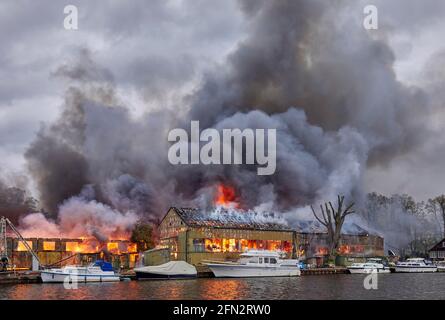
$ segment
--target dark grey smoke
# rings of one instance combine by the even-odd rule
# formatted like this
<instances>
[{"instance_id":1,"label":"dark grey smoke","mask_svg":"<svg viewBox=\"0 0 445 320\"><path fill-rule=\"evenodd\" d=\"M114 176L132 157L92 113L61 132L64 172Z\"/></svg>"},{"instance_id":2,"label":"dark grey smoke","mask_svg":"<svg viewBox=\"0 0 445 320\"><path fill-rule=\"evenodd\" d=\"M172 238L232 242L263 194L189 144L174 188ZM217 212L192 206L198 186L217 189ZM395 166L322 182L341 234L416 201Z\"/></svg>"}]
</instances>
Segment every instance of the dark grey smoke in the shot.
<instances>
[{"instance_id":1,"label":"dark grey smoke","mask_svg":"<svg viewBox=\"0 0 445 320\"><path fill-rule=\"evenodd\" d=\"M28 163L28 167L36 183L40 193L40 198L45 208L55 215L58 206L63 200L77 194L82 190L83 186L90 182L87 176L88 170L88 161L82 152L83 144L85 141L85 132L84 115L82 107L82 94L76 90L70 90L67 96L65 109L59 121L49 127L42 127L35 139L26 152L25 157Z\"/></svg>"},{"instance_id":2,"label":"dark grey smoke","mask_svg":"<svg viewBox=\"0 0 445 320\"><path fill-rule=\"evenodd\" d=\"M16 186L21 184L16 181L4 181L0 177L0 216L4 216L10 219L13 223L17 223L19 218L31 212L38 210L39 204L37 200L29 196L29 195L22 185L21 187Z\"/></svg>"},{"instance_id":3,"label":"dark grey smoke","mask_svg":"<svg viewBox=\"0 0 445 320\"><path fill-rule=\"evenodd\" d=\"M348 14L348 10L359 10L360 6L352 8L342 1L328 4L324 1L261 1L262 7L243 1L245 12L251 21L251 34L228 59L228 64L219 72L208 75L204 86L193 98L192 119L199 119L207 126L212 126L218 121L239 111L262 110L269 114L284 112L293 106L306 111L309 122L329 131L336 131L345 126L354 127L365 137L371 148L369 157L373 162L384 163L399 153L408 151L422 141L427 131L420 120L428 102L422 92L415 88L407 88L396 80L393 66L395 59L390 47L382 40L374 40L361 25L363 16Z\"/></svg>"},{"instance_id":4,"label":"dark grey smoke","mask_svg":"<svg viewBox=\"0 0 445 320\"><path fill-rule=\"evenodd\" d=\"M86 184L94 185L98 200L120 210L133 210L149 218L160 217L169 206L206 205L211 201L216 182L225 182L235 187L243 206L250 208L260 207L281 211L288 211L317 202L334 199L339 192L360 203L364 198L362 190L364 169L369 165L386 163L394 157L415 147L429 134L420 123L428 101L420 90L406 87L397 81L393 69L394 55L385 41L374 38L361 27L361 19L348 14L349 5L342 1L330 3L319 0L290 0L286 1L241 1L240 5L249 22L249 33L222 65L209 72L198 90L187 97L183 107L147 113L138 119L131 118L127 108L117 99L112 75L97 64L87 50L82 51L77 61L68 63L57 70L55 76L68 81L69 88L63 114L57 123L42 129L26 153L30 170L38 185L43 204L53 212L57 212L57 205L80 192ZM271 176L257 176L255 168L244 166L171 166L167 160L167 132L173 128L190 126L190 120L199 120L202 128L277 128L277 172Z\"/></svg>"}]
</instances>

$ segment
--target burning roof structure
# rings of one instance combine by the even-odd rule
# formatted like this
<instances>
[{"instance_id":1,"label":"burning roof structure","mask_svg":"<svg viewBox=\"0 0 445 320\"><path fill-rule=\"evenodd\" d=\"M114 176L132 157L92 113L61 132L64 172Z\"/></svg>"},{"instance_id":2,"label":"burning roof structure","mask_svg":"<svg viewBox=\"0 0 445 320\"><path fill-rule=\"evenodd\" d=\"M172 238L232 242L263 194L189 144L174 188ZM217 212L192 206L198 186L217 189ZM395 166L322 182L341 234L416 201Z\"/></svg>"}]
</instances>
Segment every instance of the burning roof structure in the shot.
<instances>
[{"instance_id":1,"label":"burning roof structure","mask_svg":"<svg viewBox=\"0 0 445 320\"><path fill-rule=\"evenodd\" d=\"M287 231L291 230L288 224L283 218L272 213L259 213L252 211L247 211L233 210L226 208L218 208L210 212L206 212L202 210L194 208L174 208L173 209L188 227L203 227L220 228L243 229L268 230L281 231Z\"/></svg>"},{"instance_id":2,"label":"burning roof structure","mask_svg":"<svg viewBox=\"0 0 445 320\"><path fill-rule=\"evenodd\" d=\"M293 228L299 233L314 233L312 234L321 233L327 233L326 227L319 222L314 220L300 220L293 223ZM342 229L342 235L362 236L366 236L372 233L365 229L355 223L349 222L345 222Z\"/></svg>"}]
</instances>

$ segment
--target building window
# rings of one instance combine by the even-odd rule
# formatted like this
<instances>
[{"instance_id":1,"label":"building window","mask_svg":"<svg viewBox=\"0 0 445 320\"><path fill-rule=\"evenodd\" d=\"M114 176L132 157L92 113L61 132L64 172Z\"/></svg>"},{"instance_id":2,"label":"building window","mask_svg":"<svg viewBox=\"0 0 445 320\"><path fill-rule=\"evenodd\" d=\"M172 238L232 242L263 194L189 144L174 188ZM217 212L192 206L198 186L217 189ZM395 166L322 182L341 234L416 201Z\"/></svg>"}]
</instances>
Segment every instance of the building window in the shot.
<instances>
[{"instance_id":1,"label":"building window","mask_svg":"<svg viewBox=\"0 0 445 320\"><path fill-rule=\"evenodd\" d=\"M242 240L239 240L239 244L240 252L244 252L245 251L249 248L248 245L248 240L244 239L240 239Z\"/></svg>"},{"instance_id":2,"label":"building window","mask_svg":"<svg viewBox=\"0 0 445 320\"><path fill-rule=\"evenodd\" d=\"M78 243L79 242L66 242L65 249L65 251L70 252L80 252L80 247Z\"/></svg>"},{"instance_id":3,"label":"building window","mask_svg":"<svg viewBox=\"0 0 445 320\"><path fill-rule=\"evenodd\" d=\"M248 249L258 249L257 240L248 240Z\"/></svg>"},{"instance_id":4,"label":"building window","mask_svg":"<svg viewBox=\"0 0 445 320\"><path fill-rule=\"evenodd\" d=\"M54 251L55 249L55 242L53 241L44 241L43 244L43 250L46 251Z\"/></svg>"},{"instance_id":5,"label":"building window","mask_svg":"<svg viewBox=\"0 0 445 320\"><path fill-rule=\"evenodd\" d=\"M107 250L111 252L114 251L118 251L119 247L117 242L108 242L107 245Z\"/></svg>"},{"instance_id":6,"label":"building window","mask_svg":"<svg viewBox=\"0 0 445 320\"><path fill-rule=\"evenodd\" d=\"M223 246L223 251L226 252L238 252L238 242L240 241L233 239L224 239L222 240Z\"/></svg>"},{"instance_id":7,"label":"building window","mask_svg":"<svg viewBox=\"0 0 445 320\"><path fill-rule=\"evenodd\" d=\"M323 256L328 255L328 251L329 251L327 247L317 247L316 251L316 255L319 256Z\"/></svg>"},{"instance_id":8,"label":"building window","mask_svg":"<svg viewBox=\"0 0 445 320\"><path fill-rule=\"evenodd\" d=\"M24 241L19 241L17 247L17 251L27 251L27 249L24 243L22 242ZM33 245L32 242L33 241L26 241L26 242L32 250Z\"/></svg>"},{"instance_id":9,"label":"building window","mask_svg":"<svg viewBox=\"0 0 445 320\"><path fill-rule=\"evenodd\" d=\"M208 252L222 252L222 240L220 239L205 239L205 250Z\"/></svg>"},{"instance_id":10,"label":"building window","mask_svg":"<svg viewBox=\"0 0 445 320\"><path fill-rule=\"evenodd\" d=\"M209 252L244 252L251 249L268 250L276 251L279 250L286 252L291 252L292 246L289 241L269 240L257 240L235 239L211 239L194 239L193 242L195 252L202 252L202 241L204 241L204 251Z\"/></svg>"},{"instance_id":11,"label":"building window","mask_svg":"<svg viewBox=\"0 0 445 320\"><path fill-rule=\"evenodd\" d=\"M205 252L205 247L206 249L205 243L205 239L193 239L194 252Z\"/></svg>"},{"instance_id":12,"label":"building window","mask_svg":"<svg viewBox=\"0 0 445 320\"><path fill-rule=\"evenodd\" d=\"M129 243L127 247L127 252L131 252L132 253L137 252L137 244L135 243Z\"/></svg>"}]
</instances>

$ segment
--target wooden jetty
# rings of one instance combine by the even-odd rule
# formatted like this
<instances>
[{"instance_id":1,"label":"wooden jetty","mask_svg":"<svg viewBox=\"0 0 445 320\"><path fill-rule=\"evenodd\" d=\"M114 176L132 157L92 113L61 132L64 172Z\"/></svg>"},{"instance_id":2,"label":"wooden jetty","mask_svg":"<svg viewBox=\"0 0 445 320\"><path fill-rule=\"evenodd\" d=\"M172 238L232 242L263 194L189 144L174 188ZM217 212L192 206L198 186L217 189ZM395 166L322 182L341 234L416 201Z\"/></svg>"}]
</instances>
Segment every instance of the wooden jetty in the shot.
<instances>
[{"instance_id":1,"label":"wooden jetty","mask_svg":"<svg viewBox=\"0 0 445 320\"><path fill-rule=\"evenodd\" d=\"M12 284L33 283L40 283L41 281L40 273L38 272L26 271L8 271L4 272L0 272L0 284Z\"/></svg>"},{"instance_id":2,"label":"wooden jetty","mask_svg":"<svg viewBox=\"0 0 445 320\"><path fill-rule=\"evenodd\" d=\"M348 274L349 272L347 268L340 267L336 267L334 268L319 268L307 269L301 270L301 274L302 276L311 275L322 275L343 274ZM198 274L198 278L214 278L213 272L206 266L204 265L197 265L196 267Z\"/></svg>"},{"instance_id":3,"label":"wooden jetty","mask_svg":"<svg viewBox=\"0 0 445 320\"><path fill-rule=\"evenodd\" d=\"M337 267L333 268L319 268L307 269L303 269L301 270L301 274L302 276L307 275L323 275L342 274L348 274L349 272L347 268L340 267Z\"/></svg>"}]
</instances>

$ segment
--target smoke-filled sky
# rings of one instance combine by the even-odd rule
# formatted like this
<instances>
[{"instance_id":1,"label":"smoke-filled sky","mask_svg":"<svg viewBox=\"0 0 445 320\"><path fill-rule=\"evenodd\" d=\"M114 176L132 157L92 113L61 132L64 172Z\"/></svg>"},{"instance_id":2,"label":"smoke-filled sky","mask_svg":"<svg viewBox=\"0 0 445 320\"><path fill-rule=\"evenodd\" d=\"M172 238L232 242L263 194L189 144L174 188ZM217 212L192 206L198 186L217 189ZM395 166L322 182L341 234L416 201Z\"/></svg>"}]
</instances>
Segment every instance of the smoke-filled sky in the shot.
<instances>
[{"instance_id":1,"label":"smoke-filled sky","mask_svg":"<svg viewBox=\"0 0 445 320\"><path fill-rule=\"evenodd\" d=\"M206 203L213 181L224 181L235 186L249 207L265 206L283 211L329 199L339 193L359 199L365 192L408 193L422 200L444 192L445 120L444 104L445 46L442 41L445 30L445 3L440 0L377 0L372 2L379 10L379 29L368 31L363 28L363 9L370 1L291 0L287 1L244 0L210 1L199 0L105 1L70 1L1 1L0 6L0 173L11 185L20 177L26 176L27 186L50 212L54 212L63 201L81 195L85 188L94 188L94 199L120 211L148 212L153 215L171 205ZM257 177L256 170L246 167L171 166L167 161L167 131L173 128L189 126L190 120L200 120L202 127L229 128L277 128L277 172L272 177ZM79 8L79 30L71 31L63 29L63 7L72 3Z\"/></svg>"}]
</instances>

